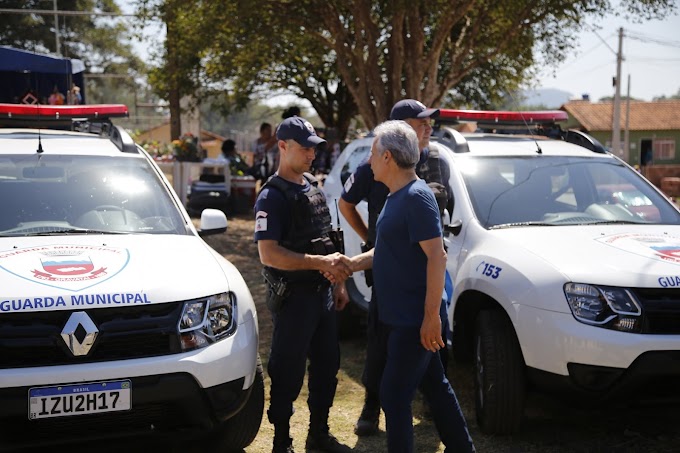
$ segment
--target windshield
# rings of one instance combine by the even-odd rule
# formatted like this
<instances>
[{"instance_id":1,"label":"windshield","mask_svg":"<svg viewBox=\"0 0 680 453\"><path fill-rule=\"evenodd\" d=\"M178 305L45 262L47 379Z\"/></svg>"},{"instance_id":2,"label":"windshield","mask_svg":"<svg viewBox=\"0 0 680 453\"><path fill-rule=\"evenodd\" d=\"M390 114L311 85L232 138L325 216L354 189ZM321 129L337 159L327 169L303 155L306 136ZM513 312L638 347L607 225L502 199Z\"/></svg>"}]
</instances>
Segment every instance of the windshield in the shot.
<instances>
[{"instance_id":1,"label":"windshield","mask_svg":"<svg viewBox=\"0 0 680 453\"><path fill-rule=\"evenodd\" d=\"M62 234L119 233L187 234L184 220L172 199L151 166L145 159L132 156L111 157L107 156L5 155L0 158L0 235L11 236Z\"/></svg>"},{"instance_id":2,"label":"windshield","mask_svg":"<svg viewBox=\"0 0 680 453\"><path fill-rule=\"evenodd\" d=\"M477 217L482 225L487 228L530 224L561 225L608 223L680 224L680 214L667 199L654 190L641 176L619 162L609 158L589 158L536 156L532 157L469 157L456 161L462 173Z\"/></svg>"}]
</instances>

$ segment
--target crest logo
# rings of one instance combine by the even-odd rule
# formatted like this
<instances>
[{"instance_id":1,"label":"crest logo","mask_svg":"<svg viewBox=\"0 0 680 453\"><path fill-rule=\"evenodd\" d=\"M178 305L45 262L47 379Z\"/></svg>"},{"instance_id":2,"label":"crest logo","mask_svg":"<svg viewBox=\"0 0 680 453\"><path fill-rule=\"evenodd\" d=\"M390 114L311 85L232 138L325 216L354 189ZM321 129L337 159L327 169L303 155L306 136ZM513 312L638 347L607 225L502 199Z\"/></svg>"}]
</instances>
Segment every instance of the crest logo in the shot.
<instances>
[{"instance_id":1,"label":"crest logo","mask_svg":"<svg viewBox=\"0 0 680 453\"><path fill-rule=\"evenodd\" d=\"M627 234L618 234L597 238L596 240L603 243L624 251L648 258L675 264L680 264L680 238L667 235L655 234L638 234L629 233Z\"/></svg>"},{"instance_id":2,"label":"crest logo","mask_svg":"<svg viewBox=\"0 0 680 453\"><path fill-rule=\"evenodd\" d=\"M310 133L315 134L314 128L313 128L312 124L307 121L304 121L304 124L306 128L307 128Z\"/></svg>"},{"instance_id":3,"label":"crest logo","mask_svg":"<svg viewBox=\"0 0 680 453\"><path fill-rule=\"evenodd\" d=\"M121 248L101 246L62 245L50 245L23 249L18 249L0 252L0 268L13 275L30 281L48 286L77 292L103 282L114 276L124 269L129 261L129 250Z\"/></svg>"}]
</instances>

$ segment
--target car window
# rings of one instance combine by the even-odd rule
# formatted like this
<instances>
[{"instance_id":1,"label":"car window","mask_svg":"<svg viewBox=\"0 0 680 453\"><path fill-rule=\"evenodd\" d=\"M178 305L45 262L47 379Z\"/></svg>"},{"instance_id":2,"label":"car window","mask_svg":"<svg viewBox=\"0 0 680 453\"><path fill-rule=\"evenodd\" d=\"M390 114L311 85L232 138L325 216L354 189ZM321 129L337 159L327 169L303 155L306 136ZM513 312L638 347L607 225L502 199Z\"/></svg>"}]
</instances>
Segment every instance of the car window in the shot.
<instances>
[{"instance_id":1,"label":"car window","mask_svg":"<svg viewBox=\"0 0 680 453\"><path fill-rule=\"evenodd\" d=\"M172 199L149 163L144 159L136 157L62 156L44 154L33 156L1 156L0 164L0 234L7 235L45 234L73 229L87 229L107 232L187 234L182 217Z\"/></svg>"},{"instance_id":2,"label":"car window","mask_svg":"<svg viewBox=\"0 0 680 453\"><path fill-rule=\"evenodd\" d=\"M349 176L355 172L358 166L365 162L369 157L371 146L360 146L353 150L350 154L342 168L341 173L341 181L343 185Z\"/></svg>"},{"instance_id":3,"label":"car window","mask_svg":"<svg viewBox=\"0 0 680 453\"><path fill-rule=\"evenodd\" d=\"M506 158L500 157L471 157L463 160L459 165L477 217L485 227L504 225L535 223L555 225L615 222L679 224L680 217L669 201L630 168L610 159L538 156Z\"/></svg>"}]
</instances>

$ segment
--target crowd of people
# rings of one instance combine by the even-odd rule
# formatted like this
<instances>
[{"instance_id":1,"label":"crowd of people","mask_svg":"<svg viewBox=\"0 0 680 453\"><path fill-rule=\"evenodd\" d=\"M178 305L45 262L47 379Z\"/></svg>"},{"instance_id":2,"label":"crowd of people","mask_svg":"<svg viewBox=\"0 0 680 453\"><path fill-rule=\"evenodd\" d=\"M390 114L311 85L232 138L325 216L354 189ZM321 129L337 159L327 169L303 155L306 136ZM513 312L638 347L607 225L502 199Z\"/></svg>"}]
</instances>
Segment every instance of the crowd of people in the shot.
<instances>
[{"instance_id":1,"label":"crowd of people","mask_svg":"<svg viewBox=\"0 0 680 453\"><path fill-rule=\"evenodd\" d=\"M309 172L319 152L328 145L307 120L297 116L286 118L276 128L275 138L266 141L278 149L276 172L266 180L255 201L255 238L268 289L267 302L274 326L267 370L271 380L268 418L274 427L273 453L293 453L290 424L294 404L302 387L307 361L310 417L306 448L331 453L352 451L329 432L328 420L335 393L340 362L336 314L350 301L344 283L354 272L372 269L372 298L370 303L366 364L362 381L366 389L365 405L354 431L359 437L377 433L381 408L385 415L388 452L414 452L411 404L418 389L428 402L436 428L447 452L475 452L475 448L455 394L446 376L446 316L445 303L446 255L442 235L442 213L453 201L447 178L450 171L435 145L429 143L433 119L440 112L409 98L394 104L389 120L376 127L369 160L345 184L341 205L344 217L369 246L366 252L351 258L344 255L343 247L331 225L331 217L318 179ZM354 207L364 198L369 203L369 221L367 226Z\"/></svg>"}]
</instances>

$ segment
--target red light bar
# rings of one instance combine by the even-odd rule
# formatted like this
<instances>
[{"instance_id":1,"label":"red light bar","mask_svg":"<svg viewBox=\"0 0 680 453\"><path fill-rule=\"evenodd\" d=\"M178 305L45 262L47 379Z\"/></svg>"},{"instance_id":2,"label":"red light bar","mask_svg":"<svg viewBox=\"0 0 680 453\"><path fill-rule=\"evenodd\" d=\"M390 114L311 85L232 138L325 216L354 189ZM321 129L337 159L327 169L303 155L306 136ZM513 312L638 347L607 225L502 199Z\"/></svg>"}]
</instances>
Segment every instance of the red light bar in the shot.
<instances>
[{"instance_id":1,"label":"red light bar","mask_svg":"<svg viewBox=\"0 0 680 453\"><path fill-rule=\"evenodd\" d=\"M38 105L12 104L0 103L0 119L38 119L45 120L84 119L96 119L120 117L128 117L128 110L126 106L121 104L76 105Z\"/></svg>"},{"instance_id":2,"label":"red light bar","mask_svg":"<svg viewBox=\"0 0 680 453\"><path fill-rule=\"evenodd\" d=\"M553 123L557 121L568 121L568 116L567 112L559 110L547 111L490 111L468 110L440 109L440 113L436 120L445 122L448 121L473 121L486 124L496 124L500 125L507 124L541 124L546 124Z\"/></svg>"}]
</instances>

